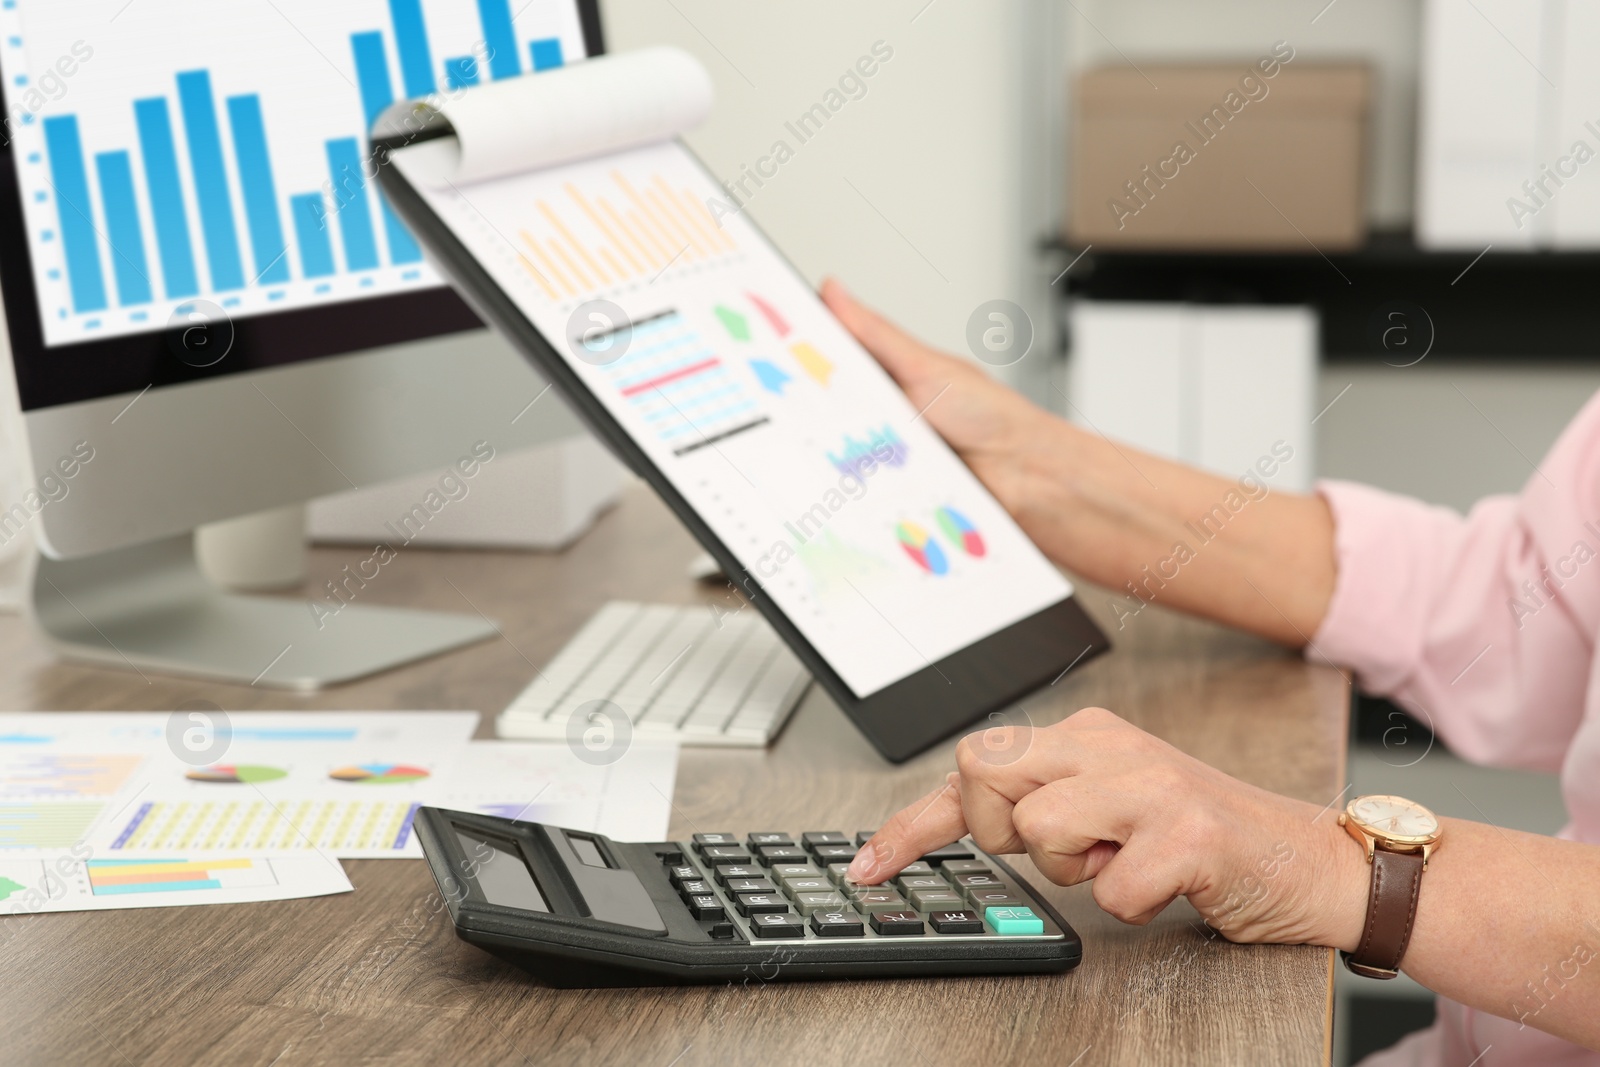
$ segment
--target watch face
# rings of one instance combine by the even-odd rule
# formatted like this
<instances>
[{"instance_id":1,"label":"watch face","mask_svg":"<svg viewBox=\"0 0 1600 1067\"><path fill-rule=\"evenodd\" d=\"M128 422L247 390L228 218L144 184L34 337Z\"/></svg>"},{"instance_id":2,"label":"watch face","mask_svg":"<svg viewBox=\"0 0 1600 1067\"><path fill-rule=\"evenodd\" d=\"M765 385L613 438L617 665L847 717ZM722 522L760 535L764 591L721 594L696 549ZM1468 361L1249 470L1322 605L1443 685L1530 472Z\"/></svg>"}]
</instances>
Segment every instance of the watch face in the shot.
<instances>
[{"instance_id":1,"label":"watch face","mask_svg":"<svg viewBox=\"0 0 1600 1067\"><path fill-rule=\"evenodd\" d=\"M1421 805L1401 797L1382 795L1357 797L1348 808L1349 815L1371 831L1385 837L1412 838L1430 838L1438 834L1440 827L1433 813Z\"/></svg>"}]
</instances>

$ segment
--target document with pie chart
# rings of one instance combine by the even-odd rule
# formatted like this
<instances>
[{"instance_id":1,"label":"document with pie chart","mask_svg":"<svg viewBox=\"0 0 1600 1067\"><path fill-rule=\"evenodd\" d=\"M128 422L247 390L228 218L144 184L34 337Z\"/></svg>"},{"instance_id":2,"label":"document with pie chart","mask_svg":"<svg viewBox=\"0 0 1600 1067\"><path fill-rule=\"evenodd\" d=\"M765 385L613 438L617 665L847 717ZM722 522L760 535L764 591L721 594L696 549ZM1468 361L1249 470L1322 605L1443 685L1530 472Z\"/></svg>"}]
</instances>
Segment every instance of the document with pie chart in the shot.
<instances>
[{"instance_id":1,"label":"document with pie chart","mask_svg":"<svg viewBox=\"0 0 1600 1067\"><path fill-rule=\"evenodd\" d=\"M588 389L860 699L1069 598L1072 588L795 271L684 147L672 140L477 181L436 180L445 150L434 140L391 151L390 160L481 269L551 344Z\"/></svg>"}]
</instances>

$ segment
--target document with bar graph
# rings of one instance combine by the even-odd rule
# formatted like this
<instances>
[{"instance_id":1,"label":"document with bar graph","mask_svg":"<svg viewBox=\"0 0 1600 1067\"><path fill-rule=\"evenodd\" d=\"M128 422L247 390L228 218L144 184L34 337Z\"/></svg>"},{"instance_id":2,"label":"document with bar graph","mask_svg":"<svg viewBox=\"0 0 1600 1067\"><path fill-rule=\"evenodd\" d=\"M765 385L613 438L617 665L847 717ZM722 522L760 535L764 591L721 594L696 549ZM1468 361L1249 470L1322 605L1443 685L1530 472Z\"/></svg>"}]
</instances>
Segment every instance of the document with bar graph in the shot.
<instances>
[{"instance_id":1,"label":"document with bar graph","mask_svg":"<svg viewBox=\"0 0 1600 1067\"><path fill-rule=\"evenodd\" d=\"M653 467L860 699L923 671L939 682L938 662L1066 600L1072 588L691 152L671 135L668 119L708 106L686 57L653 51L601 58L545 78L470 91L441 111L450 133L394 147L380 177L458 287L529 353L592 421L641 451L635 468ZM564 128L583 109L592 128L643 131L612 152L585 128ZM601 102L631 100L607 114Z\"/></svg>"},{"instance_id":2,"label":"document with bar graph","mask_svg":"<svg viewBox=\"0 0 1600 1067\"><path fill-rule=\"evenodd\" d=\"M374 116L397 99L449 95L471 85L562 66L587 55L580 15L573 0L280 0L269 3L196 3L191 0L8 0L0 6L0 53L7 73L8 131L14 142L45 342L52 346L164 328L193 301L204 299L237 317L437 286L441 280L423 261L420 247L374 187L366 135Z\"/></svg>"}]
</instances>

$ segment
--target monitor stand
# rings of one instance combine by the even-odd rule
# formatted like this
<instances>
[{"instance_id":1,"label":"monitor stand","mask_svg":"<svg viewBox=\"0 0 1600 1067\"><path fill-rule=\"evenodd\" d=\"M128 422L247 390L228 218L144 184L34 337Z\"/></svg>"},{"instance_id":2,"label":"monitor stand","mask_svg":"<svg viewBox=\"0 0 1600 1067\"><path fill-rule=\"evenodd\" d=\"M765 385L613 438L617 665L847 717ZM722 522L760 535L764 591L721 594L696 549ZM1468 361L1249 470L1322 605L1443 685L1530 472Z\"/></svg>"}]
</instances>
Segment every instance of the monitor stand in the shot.
<instances>
[{"instance_id":1,"label":"monitor stand","mask_svg":"<svg viewBox=\"0 0 1600 1067\"><path fill-rule=\"evenodd\" d=\"M33 626L62 657L146 673L180 674L265 687L308 691L348 681L498 635L497 625L483 617L351 604L320 623L304 599L223 594L204 577L196 560L193 534L183 535L74 560L54 560L38 555L27 583L27 613Z\"/></svg>"}]
</instances>

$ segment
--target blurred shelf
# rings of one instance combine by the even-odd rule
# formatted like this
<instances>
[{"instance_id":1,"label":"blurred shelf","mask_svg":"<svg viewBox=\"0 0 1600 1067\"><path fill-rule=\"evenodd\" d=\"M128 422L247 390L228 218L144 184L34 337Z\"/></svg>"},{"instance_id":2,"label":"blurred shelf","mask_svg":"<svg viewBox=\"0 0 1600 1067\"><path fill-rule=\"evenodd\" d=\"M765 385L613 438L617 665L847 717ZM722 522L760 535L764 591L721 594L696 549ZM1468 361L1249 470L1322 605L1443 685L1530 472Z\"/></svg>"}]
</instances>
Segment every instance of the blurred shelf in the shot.
<instances>
[{"instance_id":1,"label":"blurred shelf","mask_svg":"<svg viewBox=\"0 0 1600 1067\"><path fill-rule=\"evenodd\" d=\"M1308 246L1304 252L1090 250L1071 267L1058 291L1065 298L1222 304L1297 304L1314 306L1320 311L1322 351L1327 359L1374 358L1402 365L1427 350L1429 357L1477 359L1553 358L1586 360L1600 356L1600 318L1593 310L1600 295L1600 252L1488 251L1474 262L1475 252L1436 252L1418 248L1409 232L1375 232L1359 250L1321 254ZM1054 238L1042 244L1064 267L1083 251Z\"/></svg>"}]
</instances>

